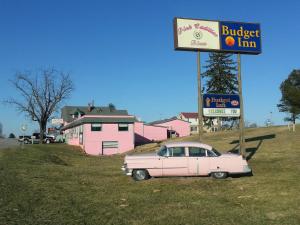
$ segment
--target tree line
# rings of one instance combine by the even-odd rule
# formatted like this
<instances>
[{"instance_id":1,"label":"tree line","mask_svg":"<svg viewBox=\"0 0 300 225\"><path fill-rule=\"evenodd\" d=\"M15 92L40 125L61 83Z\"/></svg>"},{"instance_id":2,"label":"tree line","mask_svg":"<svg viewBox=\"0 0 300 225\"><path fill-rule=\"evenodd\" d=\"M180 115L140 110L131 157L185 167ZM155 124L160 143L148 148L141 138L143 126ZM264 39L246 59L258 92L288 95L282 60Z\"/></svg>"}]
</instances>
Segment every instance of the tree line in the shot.
<instances>
[{"instance_id":1,"label":"tree line","mask_svg":"<svg viewBox=\"0 0 300 225\"><path fill-rule=\"evenodd\" d=\"M277 106L278 106L280 112L284 112L287 113L287 117L285 117L285 121L291 122L293 127L293 131L295 131L296 118L297 119L299 119L300 111L300 70L295 69L289 74L288 78L283 81L280 86L280 88L282 96L280 102Z\"/></svg>"}]
</instances>

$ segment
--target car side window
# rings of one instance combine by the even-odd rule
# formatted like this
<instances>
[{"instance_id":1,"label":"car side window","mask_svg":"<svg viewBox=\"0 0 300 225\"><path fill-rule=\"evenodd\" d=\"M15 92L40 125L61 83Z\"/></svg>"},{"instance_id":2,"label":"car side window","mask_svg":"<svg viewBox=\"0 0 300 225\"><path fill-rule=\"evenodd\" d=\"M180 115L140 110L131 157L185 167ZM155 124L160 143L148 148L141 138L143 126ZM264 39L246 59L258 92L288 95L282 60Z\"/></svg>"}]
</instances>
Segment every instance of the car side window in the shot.
<instances>
[{"instance_id":1,"label":"car side window","mask_svg":"<svg viewBox=\"0 0 300 225\"><path fill-rule=\"evenodd\" d=\"M216 157L216 154L209 150L207 150L207 153L208 157Z\"/></svg>"},{"instance_id":2,"label":"car side window","mask_svg":"<svg viewBox=\"0 0 300 225\"><path fill-rule=\"evenodd\" d=\"M170 155L168 156L179 157L184 157L185 155L185 147L171 147L167 149L169 149L169 153Z\"/></svg>"},{"instance_id":3,"label":"car side window","mask_svg":"<svg viewBox=\"0 0 300 225\"><path fill-rule=\"evenodd\" d=\"M194 147L189 147L189 157L206 157L206 150L202 148Z\"/></svg>"},{"instance_id":4,"label":"car side window","mask_svg":"<svg viewBox=\"0 0 300 225\"><path fill-rule=\"evenodd\" d=\"M161 156L169 156L169 152L167 148L164 146L159 150L158 155Z\"/></svg>"}]
</instances>

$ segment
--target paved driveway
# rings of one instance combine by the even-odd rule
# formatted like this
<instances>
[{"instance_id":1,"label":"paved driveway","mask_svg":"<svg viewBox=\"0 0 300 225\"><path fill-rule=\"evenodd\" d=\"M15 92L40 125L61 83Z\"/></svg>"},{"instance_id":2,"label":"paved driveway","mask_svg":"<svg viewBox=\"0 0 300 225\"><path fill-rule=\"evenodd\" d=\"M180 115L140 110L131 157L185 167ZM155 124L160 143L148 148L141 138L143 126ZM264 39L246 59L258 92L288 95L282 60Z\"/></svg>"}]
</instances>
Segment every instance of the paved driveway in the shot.
<instances>
[{"instance_id":1,"label":"paved driveway","mask_svg":"<svg viewBox=\"0 0 300 225\"><path fill-rule=\"evenodd\" d=\"M8 148L13 147L19 146L19 143L17 139L1 138L0 139L0 149Z\"/></svg>"}]
</instances>

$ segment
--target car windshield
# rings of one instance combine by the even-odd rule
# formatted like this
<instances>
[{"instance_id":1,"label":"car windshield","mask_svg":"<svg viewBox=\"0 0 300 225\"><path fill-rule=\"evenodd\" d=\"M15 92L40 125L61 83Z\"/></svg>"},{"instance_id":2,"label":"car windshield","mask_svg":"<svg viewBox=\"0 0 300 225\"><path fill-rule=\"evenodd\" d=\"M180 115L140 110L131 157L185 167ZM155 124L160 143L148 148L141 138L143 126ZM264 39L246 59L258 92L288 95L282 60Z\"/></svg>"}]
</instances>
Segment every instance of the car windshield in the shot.
<instances>
[{"instance_id":1,"label":"car windshield","mask_svg":"<svg viewBox=\"0 0 300 225\"><path fill-rule=\"evenodd\" d=\"M217 156L220 156L222 154L220 153L215 149L213 147L211 151Z\"/></svg>"},{"instance_id":2,"label":"car windshield","mask_svg":"<svg viewBox=\"0 0 300 225\"><path fill-rule=\"evenodd\" d=\"M167 146L162 146L158 152L157 154L160 156L166 156L168 152L168 151L166 147Z\"/></svg>"}]
</instances>

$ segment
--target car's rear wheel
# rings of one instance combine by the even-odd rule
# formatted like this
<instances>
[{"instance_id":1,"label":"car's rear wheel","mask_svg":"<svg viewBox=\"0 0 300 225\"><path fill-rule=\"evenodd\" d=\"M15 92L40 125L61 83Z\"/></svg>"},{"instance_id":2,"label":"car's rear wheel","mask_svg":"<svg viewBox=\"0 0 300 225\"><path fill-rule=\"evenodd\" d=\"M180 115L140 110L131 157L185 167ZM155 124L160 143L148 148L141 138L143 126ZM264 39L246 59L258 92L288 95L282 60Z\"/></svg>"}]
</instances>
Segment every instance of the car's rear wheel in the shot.
<instances>
[{"instance_id":1,"label":"car's rear wheel","mask_svg":"<svg viewBox=\"0 0 300 225\"><path fill-rule=\"evenodd\" d=\"M29 140L27 139L25 139L24 142L24 144L29 144Z\"/></svg>"},{"instance_id":2,"label":"car's rear wheel","mask_svg":"<svg viewBox=\"0 0 300 225\"><path fill-rule=\"evenodd\" d=\"M134 171L133 169L132 178L136 181L146 180L150 178L148 171L144 169L135 169Z\"/></svg>"},{"instance_id":3,"label":"car's rear wheel","mask_svg":"<svg viewBox=\"0 0 300 225\"><path fill-rule=\"evenodd\" d=\"M223 179L227 178L228 174L225 172L215 172L211 173L211 176L216 179Z\"/></svg>"}]
</instances>

